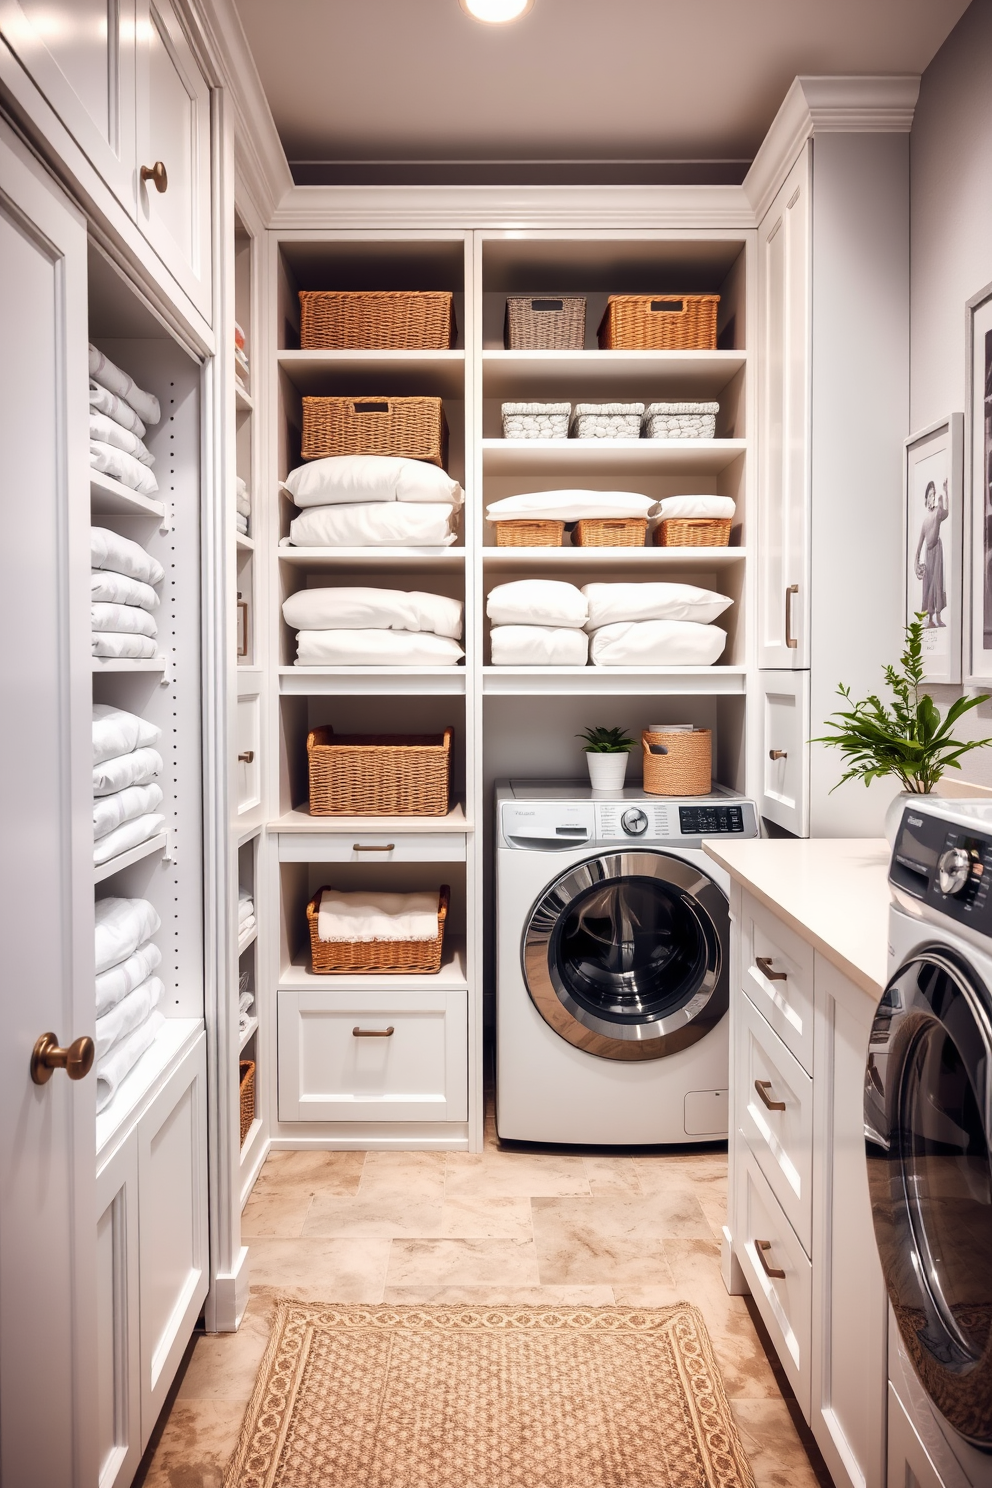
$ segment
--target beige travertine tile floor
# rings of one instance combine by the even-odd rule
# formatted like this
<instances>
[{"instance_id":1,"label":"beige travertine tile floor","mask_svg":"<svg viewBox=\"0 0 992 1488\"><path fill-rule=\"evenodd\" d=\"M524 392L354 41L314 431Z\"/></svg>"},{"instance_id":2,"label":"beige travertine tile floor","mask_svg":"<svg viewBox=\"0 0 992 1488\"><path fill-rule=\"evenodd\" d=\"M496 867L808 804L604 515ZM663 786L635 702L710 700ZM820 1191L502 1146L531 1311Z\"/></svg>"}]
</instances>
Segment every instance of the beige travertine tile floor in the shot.
<instances>
[{"instance_id":1,"label":"beige travertine tile floor","mask_svg":"<svg viewBox=\"0 0 992 1488\"><path fill-rule=\"evenodd\" d=\"M816 1488L817 1480L743 1298L728 1297L720 1275L719 1238L726 1202L726 1153L685 1150L631 1155L573 1154L501 1148L490 1120L483 1154L278 1152L269 1155L243 1216L243 1237L250 1250L251 1299L239 1333L199 1337L158 1438L146 1456L145 1488L220 1488L269 1334L272 1301L277 1295L334 1302L451 1303L466 1302L661 1306L687 1299L702 1309L759 1488Z\"/></svg>"}]
</instances>

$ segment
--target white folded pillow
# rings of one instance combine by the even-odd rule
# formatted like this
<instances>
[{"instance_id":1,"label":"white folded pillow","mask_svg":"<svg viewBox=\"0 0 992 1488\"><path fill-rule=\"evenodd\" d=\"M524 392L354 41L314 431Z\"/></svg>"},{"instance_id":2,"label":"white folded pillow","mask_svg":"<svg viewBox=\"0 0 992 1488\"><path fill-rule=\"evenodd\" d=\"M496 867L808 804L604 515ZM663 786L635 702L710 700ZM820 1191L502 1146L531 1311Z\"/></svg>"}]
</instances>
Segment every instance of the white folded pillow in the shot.
<instances>
[{"instance_id":1,"label":"white folded pillow","mask_svg":"<svg viewBox=\"0 0 992 1488\"><path fill-rule=\"evenodd\" d=\"M133 605L104 602L91 603L91 629L95 632L110 632L153 637L157 635L157 624L155 618L149 611Z\"/></svg>"},{"instance_id":2,"label":"white folded pillow","mask_svg":"<svg viewBox=\"0 0 992 1488\"><path fill-rule=\"evenodd\" d=\"M102 413L119 425L143 439L147 431L145 425L134 410L122 399L94 381L89 382L89 401L90 409Z\"/></svg>"},{"instance_id":3,"label":"white folded pillow","mask_svg":"<svg viewBox=\"0 0 992 1488\"><path fill-rule=\"evenodd\" d=\"M726 642L726 633L717 626L677 620L651 620L610 624L597 630L591 635L590 656L593 665L698 666L712 665L723 652Z\"/></svg>"},{"instance_id":4,"label":"white folded pillow","mask_svg":"<svg viewBox=\"0 0 992 1488\"><path fill-rule=\"evenodd\" d=\"M94 840L98 840L128 821L156 810L162 804L163 794L160 786L153 782L149 784L128 787L112 794L93 798L93 830Z\"/></svg>"},{"instance_id":5,"label":"white folded pillow","mask_svg":"<svg viewBox=\"0 0 992 1488\"><path fill-rule=\"evenodd\" d=\"M153 905L148 900L110 897L95 901L95 970L98 976L129 957L160 928L161 920Z\"/></svg>"},{"instance_id":6,"label":"white folded pillow","mask_svg":"<svg viewBox=\"0 0 992 1488\"><path fill-rule=\"evenodd\" d=\"M98 658L139 660L156 658L157 653L157 642L155 638L133 633L105 632L93 631L91 639L91 655Z\"/></svg>"},{"instance_id":7,"label":"white folded pillow","mask_svg":"<svg viewBox=\"0 0 992 1488\"><path fill-rule=\"evenodd\" d=\"M463 499L462 487L438 466L410 458L367 455L349 455L320 459L295 468L281 485L300 508L348 503L397 502L460 505Z\"/></svg>"},{"instance_id":8,"label":"white folded pillow","mask_svg":"<svg viewBox=\"0 0 992 1488\"><path fill-rule=\"evenodd\" d=\"M500 625L491 629L491 657L493 666L585 666L589 642L586 634L582 629L526 625Z\"/></svg>"},{"instance_id":9,"label":"white folded pillow","mask_svg":"<svg viewBox=\"0 0 992 1488\"><path fill-rule=\"evenodd\" d=\"M91 440L115 446L145 465L150 466L155 463L155 457L147 448L139 436L107 415L91 408L89 415L89 428Z\"/></svg>"},{"instance_id":10,"label":"white folded pillow","mask_svg":"<svg viewBox=\"0 0 992 1488\"><path fill-rule=\"evenodd\" d=\"M107 704L94 704L92 712L93 760L95 764L126 754L138 748L153 745L161 738L161 729L143 718Z\"/></svg>"},{"instance_id":11,"label":"white folded pillow","mask_svg":"<svg viewBox=\"0 0 992 1488\"><path fill-rule=\"evenodd\" d=\"M567 582L542 579L528 579L501 584L490 591L487 600L487 616L494 625L531 625L573 628L582 628L586 622L588 611L587 603L581 591L575 586Z\"/></svg>"},{"instance_id":12,"label":"white folded pillow","mask_svg":"<svg viewBox=\"0 0 992 1488\"><path fill-rule=\"evenodd\" d=\"M653 498L637 493L614 491L599 491L579 489L526 493L507 497L492 503L486 508L486 517L490 522L521 518L575 521L590 518L645 518L652 514L656 504Z\"/></svg>"},{"instance_id":13,"label":"white folded pillow","mask_svg":"<svg viewBox=\"0 0 992 1488\"><path fill-rule=\"evenodd\" d=\"M92 767L92 784L94 797L106 796L131 786L148 784L161 774L164 767L161 755L152 747L141 747L119 756L101 761Z\"/></svg>"},{"instance_id":14,"label":"white folded pillow","mask_svg":"<svg viewBox=\"0 0 992 1488\"><path fill-rule=\"evenodd\" d=\"M106 569L135 579L145 584L156 585L164 579L164 570L161 564L136 542L124 537L112 530L99 527L91 527L91 569Z\"/></svg>"},{"instance_id":15,"label":"white folded pillow","mask_svg":"<svg viewBox=\"0 0 992 1488\"><path fill-rule=\"evenodd\" d=\"M93 469L106 474L141 495L152 496L159 490L158 483L151 469L115 445L90 438L90 464Z\"/></svg>"},{"instance_id":16,"label":"white folded pillow","mask_svg":"<svg viewBox=\"0 0 992 1488\"><path fill-rule=\"evenodd\" d=\"M659 503L655 514L660 520L679 519L722 519L733 518L736 513L736 505L733 499L729 497L713 495L679 495L664 498Z\"/></svg>"},{"instance_id":17,"label":"white folded pillow","mask_svg":"<svg viewBox=\"0 0 992 1488\"><path fill-rule=\"evenodd\" d=\"M593 583L583 586L582 592L588 603L587 629L591 631L612 623L658 619L689 620L705 624L713 621L734 602L727 596L688 584L665 582L639 582L635 583Z\"/></svg>"},{"instance_id":18,"label":"white folded pillow","mask_svg":"<svg viewBox=\"0 0 992 1488\"><path fill-rule=\"evenodd\" d=\"M98 866L127 851L149 840L160 832L165 820L164 815L157 813L147 813L128 820L112 830L94 843L93 856L94 865Z\"/></svg>"},{"instance_id":19,"label":"white folded pillow","mask_svg":"<svg viewBox=\"0 0 992 1488\"><path fill-rule=\"evenodd\" d=\"M283 604L283 618L294 629L345 629L349 630L384 629L407 632L429 632L459 640L463 630L463 603L450 597L415 591L408 592L370 587L303 589L290 596Z\"/></svg>"},{"instance_id":20,"label":"white folded pillow","mask_svg":"<svg viewBox=\"0 0 992 1488\"><path fill-rule=\"evenodd\" d=\"M433 634L376 629L354 630L302 630L297 635L297 666L454 666L462 659L464 652L454 639Z\"/></svg>"},{"instance_id":21,"label":"white folded pillow","mask_svg":"<svg viewBox=\"0 0 992 1488\"><path fill-rule=\"evenodd\" d=\"M125 575L116 573L106 569L94 569L91 573L91 601L137 606L149 611L155 611L160 605L160 597L151 586Z\"/></svg>"},{"instance_id":22,"label":"white folded pillow","mask_svg":"<svg viewBox=\"0 0 992 1488\"><path fill-rule=\"evenodd\" d=\"M294 546L337 547L404 546L447 546L454 542L457 509L448 504L395 503L332 505L310 508L291 521L289 542Z\"/></svg>"},{"instance_id":23,"label":"white folded pillow","mask_svg":"<svg viewBox=\"0 0 992 1488\"><path fill-rule=\"evenodd\" d=\"M90 377L102 387L126 402L146 424L157 424L160 419L160 404L154 395L139 388L133 379L90 343L88 350Z\"/></svg>"}]
</instances>

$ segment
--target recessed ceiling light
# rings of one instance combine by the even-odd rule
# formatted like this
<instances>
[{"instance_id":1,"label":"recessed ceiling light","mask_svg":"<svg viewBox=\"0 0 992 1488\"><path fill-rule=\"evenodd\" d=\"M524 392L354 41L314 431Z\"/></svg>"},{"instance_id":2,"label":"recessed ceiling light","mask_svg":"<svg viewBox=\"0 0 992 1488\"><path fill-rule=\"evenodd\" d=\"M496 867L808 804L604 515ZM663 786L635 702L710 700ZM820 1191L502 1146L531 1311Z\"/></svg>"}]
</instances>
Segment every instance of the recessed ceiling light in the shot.
<instances>
[{"instance_id":1,"label":"recessed ceiling light","mask_svg":"<svg viewBox=\"0 0 992 1488\"><path fill-rule=\"evenodd\" d=\"M515 20L531 9L534 0L460 0L462 8L475 19L488 23L499 24Z\"/></svg>"}]
</instances>

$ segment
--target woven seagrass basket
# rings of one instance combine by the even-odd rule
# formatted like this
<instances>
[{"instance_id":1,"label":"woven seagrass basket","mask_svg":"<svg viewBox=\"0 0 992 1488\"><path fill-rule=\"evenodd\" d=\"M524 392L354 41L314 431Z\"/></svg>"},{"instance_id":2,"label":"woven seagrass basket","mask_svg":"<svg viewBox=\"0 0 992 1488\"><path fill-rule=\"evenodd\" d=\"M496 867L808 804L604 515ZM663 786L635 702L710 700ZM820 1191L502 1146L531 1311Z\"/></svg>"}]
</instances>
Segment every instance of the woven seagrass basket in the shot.
<instances>
[{"instance_id":1,"label":"woven seagrass basket","mask_svg":"<svg viewBox=\"0 0 992 1488\"><path fill-rule=\"evenodd\" d=\"M557 521L548 519L518 520L497 521L492 524L495 529L497 547L562 547L565 525L564 521Z\"/></svg>"},{"instance_id":2,"label":"woven seagrass basket","mask_svg":"<svg viewBox=\"0 0 992 1488\"><path fill-rule=\"evenodd\" d=\"M620 295L609 297L606 311L598 329L600 349L635 350L711 350L716 348L718 295Z\"/></svg>"},{"instance_id":3,"label":"woven seagrass basket","mask_svg":"<svg viewBox=\"0 0 992 1488\"><path fill-rule=\"evenodd\" d=\"M667 547L682 546L705 547L728 547L733 519L663 519L654 531L654 545Z\"/></svg>"},{"instance_id":4,"label":"woven seagrass basket","mask_svg":"<svg viewBox=\"0 0 992 1488\"><path fill-rule=\"evenodd\" d=\"M624 547L644 547L646 542L647 519L633 518L588 518L577 521L575 527L575 544L581 547L619 546Z\"/></svg>"},{"instance_id":5,"label":"woven seagrass basket","mask_svg":"<svg viewBox=\"0 0 992 1488\"><path fill-rule=\"evenodd\" d=\"M243 1146L255 1117L255 1093L254 1088L256 1067L254 1061L240 1061L239 1066L240 1143Z\"/></svg>"},{"instance_id":6,"label":"woven seagrass basket","mask_svg":"<svg viewBox=\"0 0 992 1488\"><path fill-rule=\"evenodd\" d=\"M450 897L450 886L442 885L439 890L437 938L427 941L321 942L318 933L318 916L323 886L307 904L307 917L310 935L312 971L316 974L431 974L440 971L445 925Z\"/></svg>"},{"instance_id":7,"label":"woven seagrass basket","mask_svg":"<svg viewBox=\"0 0 992 1488\"><path fill-rule=\"evenodd\" d=\"M657 732L643 731L641 737L643 757L643 787L646 793L675 796L705 795L710 793L712 784L711 773L712 756L711 731L707 729L694 729L690 731Z\"/></svg>"},{"instance_id":8,"label":"woven seagrass basket","mask_svg":"<svg viewBox=\"0 0 992 1488\"><path fill-rule=\"evenodd\" d=\"M365 454L403 457L422 460L447 468L448 428L441 399L436 397L352 398L307 396L303 398L302 458L306 460L343 455Z\"/></svg>"},{"instance_id":9,"label":"woven seagrass basket","mask_svg":"<svg viewBox=\"0 0 992 1488\"><path fill-rule=\"evenodd\" d=\"M504 328L504 344L509 349L521 350L542 349L583 349L585 339L586 297L566 296L552 297L511 296L507 298Z\"/></svg>"},{"instance_id":10,"label":"woven seagrass basket","mask_svg":"<svg viewBox=\"0 0 992 1488\"><path fill-rule=\"evenodd\" d=\"M372 292L300 291L301 324L300 335L301 349L388 349L443 350L452 348L456 333L452 293L446 292L376 291Z\"/></svg>"},{"instance_id":11,"label":"woven seagrass basket","mask_svg":"<svg viewBox=\"0 0 992 1488\"><path fill-rule=\"evenodd\" d=\"M309 807L311 815L388 816L411 815L444 816L449 808L453 729L449 727L440 735L335 735L332 728L324 725L309 732L307 739L309 774Z\"/></svg>"}]
</instances>

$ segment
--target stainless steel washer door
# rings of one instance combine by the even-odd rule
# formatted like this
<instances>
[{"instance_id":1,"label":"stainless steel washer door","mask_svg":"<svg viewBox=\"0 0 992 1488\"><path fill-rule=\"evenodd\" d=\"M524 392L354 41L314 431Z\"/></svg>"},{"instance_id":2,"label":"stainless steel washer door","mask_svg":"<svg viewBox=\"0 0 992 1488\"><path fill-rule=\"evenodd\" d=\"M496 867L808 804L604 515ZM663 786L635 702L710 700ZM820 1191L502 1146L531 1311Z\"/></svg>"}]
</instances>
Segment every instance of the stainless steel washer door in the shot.
<instances>
[{"instance_id":1,"label":"stainless steel washer door","mask_svg":"<svg viewBox=\"0 0 992 1488\"><path fill-rule=\"evenodd\" d=\"M530 997L545 1021L564 1039L591 1054L618 1060L649 1060L668 1056L704 1037L728 1010L728 980L725 953L729 928L728 903L723 893L708 876L683 860L659 851L605 853L573 867L548 887L534 907L524 931L522 951L523 973Z\"/></svg>"}]
</instances>

